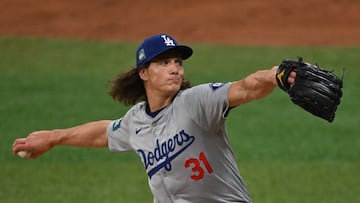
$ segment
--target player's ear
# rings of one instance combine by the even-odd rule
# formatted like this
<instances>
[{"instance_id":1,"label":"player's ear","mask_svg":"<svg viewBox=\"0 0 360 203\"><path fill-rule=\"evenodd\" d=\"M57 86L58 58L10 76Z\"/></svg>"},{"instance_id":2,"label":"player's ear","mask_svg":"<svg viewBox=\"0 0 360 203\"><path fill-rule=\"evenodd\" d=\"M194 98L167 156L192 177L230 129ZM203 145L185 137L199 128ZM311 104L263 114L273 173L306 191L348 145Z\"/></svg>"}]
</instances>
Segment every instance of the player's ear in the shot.
<instances>
[{"instance_id":1,"label":"player's ear","mask_svg":"<svg viewBox=\"0 0 360 203\"><path fill-rule=\"evenodd\" d=\"M141 79L145 81L146 80L148 79L148 75L147 68L140 68L142 69L138 70L138 73Z\"/></svg>"}]
</instances>

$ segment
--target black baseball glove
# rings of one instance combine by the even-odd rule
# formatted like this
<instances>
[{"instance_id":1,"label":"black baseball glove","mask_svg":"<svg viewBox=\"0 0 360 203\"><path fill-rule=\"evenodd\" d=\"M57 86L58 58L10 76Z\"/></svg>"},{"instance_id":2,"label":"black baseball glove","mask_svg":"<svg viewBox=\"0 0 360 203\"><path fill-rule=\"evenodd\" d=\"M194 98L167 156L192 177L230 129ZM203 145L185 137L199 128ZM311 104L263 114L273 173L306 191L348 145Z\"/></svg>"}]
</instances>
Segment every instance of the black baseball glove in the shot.
<instances>
[{"instance_id":1,"label":"black baseball glove","mask_svg":"<svg viewBox=\"0 0 360 203\"><path fill-rule=\"evenodd\" d=\"M276 73L276 80L279 87L289 94L292 102L314 115L324 119L331 123L334 120L337 107L340 103L340 100L342 96L343 75L341 79L332 72L315 65L303 62L302 58L299 58L298 61L292 60L283 60ZM296 72L295 84L291 85L288 82L288 77L292 71Z\"/></svg>"}]
</instances>

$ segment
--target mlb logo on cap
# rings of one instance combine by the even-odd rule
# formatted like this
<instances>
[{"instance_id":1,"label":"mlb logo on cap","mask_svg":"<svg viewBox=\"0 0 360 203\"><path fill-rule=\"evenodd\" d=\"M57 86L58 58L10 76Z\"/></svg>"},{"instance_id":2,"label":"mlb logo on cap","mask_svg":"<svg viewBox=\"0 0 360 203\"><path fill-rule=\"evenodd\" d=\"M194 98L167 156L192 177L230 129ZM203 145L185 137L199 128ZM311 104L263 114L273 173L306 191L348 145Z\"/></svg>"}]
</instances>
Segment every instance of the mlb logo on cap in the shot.
<instances>
[{"instance_id":1,"label":"mlb logo on cap","mask_svg":"<svg viewBox=\"0 0 360 203\"><path fill-rule=\"evenodd\" d=\"M149 62L155 57L163 53L168 50L172 49L176 49L182 56L184 60L188 58L192 55L193 51L190 47L183 45L179 45L174 38L166 34L158 34L160 35L155 35L145 39L142 44L141 44L137 50L136 55L136 67L138 68L142 67Z\"/></svg>"}]
</instances>

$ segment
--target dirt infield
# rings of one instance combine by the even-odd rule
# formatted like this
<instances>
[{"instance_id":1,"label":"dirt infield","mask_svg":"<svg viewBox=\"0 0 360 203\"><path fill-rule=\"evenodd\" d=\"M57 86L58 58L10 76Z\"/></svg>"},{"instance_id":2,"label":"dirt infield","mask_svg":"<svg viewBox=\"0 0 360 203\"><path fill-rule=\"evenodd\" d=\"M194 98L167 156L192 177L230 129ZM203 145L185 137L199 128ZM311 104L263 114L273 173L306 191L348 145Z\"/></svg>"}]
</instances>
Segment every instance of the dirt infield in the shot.
<instances>
[{"instance_id":1,"label":"dirt infield","mask_svg":"<svg viewBox=\"0 0 360 203\"><path fill-rule=\"evenodd\" d=\"M149 1L145 0L78 0L74 1L66 0L59 1L55 0L0 0L0 6L2 10L0 14L0 35L21 35L87 39L126 40L139 41L150 34L169 33L181 41L251 45L310 45L355 46L360 45L360 0L273 0L269 1L261 0L156 0Z\"/></svg>"}]
</instances>

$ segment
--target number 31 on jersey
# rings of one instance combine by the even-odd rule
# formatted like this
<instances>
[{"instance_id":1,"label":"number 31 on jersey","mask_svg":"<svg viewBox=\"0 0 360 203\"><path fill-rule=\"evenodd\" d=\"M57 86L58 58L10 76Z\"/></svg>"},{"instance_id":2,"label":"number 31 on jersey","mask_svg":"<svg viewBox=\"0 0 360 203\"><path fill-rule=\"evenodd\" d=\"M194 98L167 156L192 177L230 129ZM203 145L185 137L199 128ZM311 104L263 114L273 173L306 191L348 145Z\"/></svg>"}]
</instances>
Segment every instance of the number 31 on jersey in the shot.
<instances>
[{"instance_id":1,"label":"number 31 on jersey","mask_svg":"<svg viewBox=\"0 0 360 203\"><path fill-rule=\"evenodd\" d=\"M194 174L190 176L191 179L197 181L203 179L206 173L210 174L214 171L213 170L206 157L204 153L205 152L201 152L198 158L191 158L187 159L184 166L186 167L184 168L191 168L193 173Z\"/></svg>"}]
</instances>

